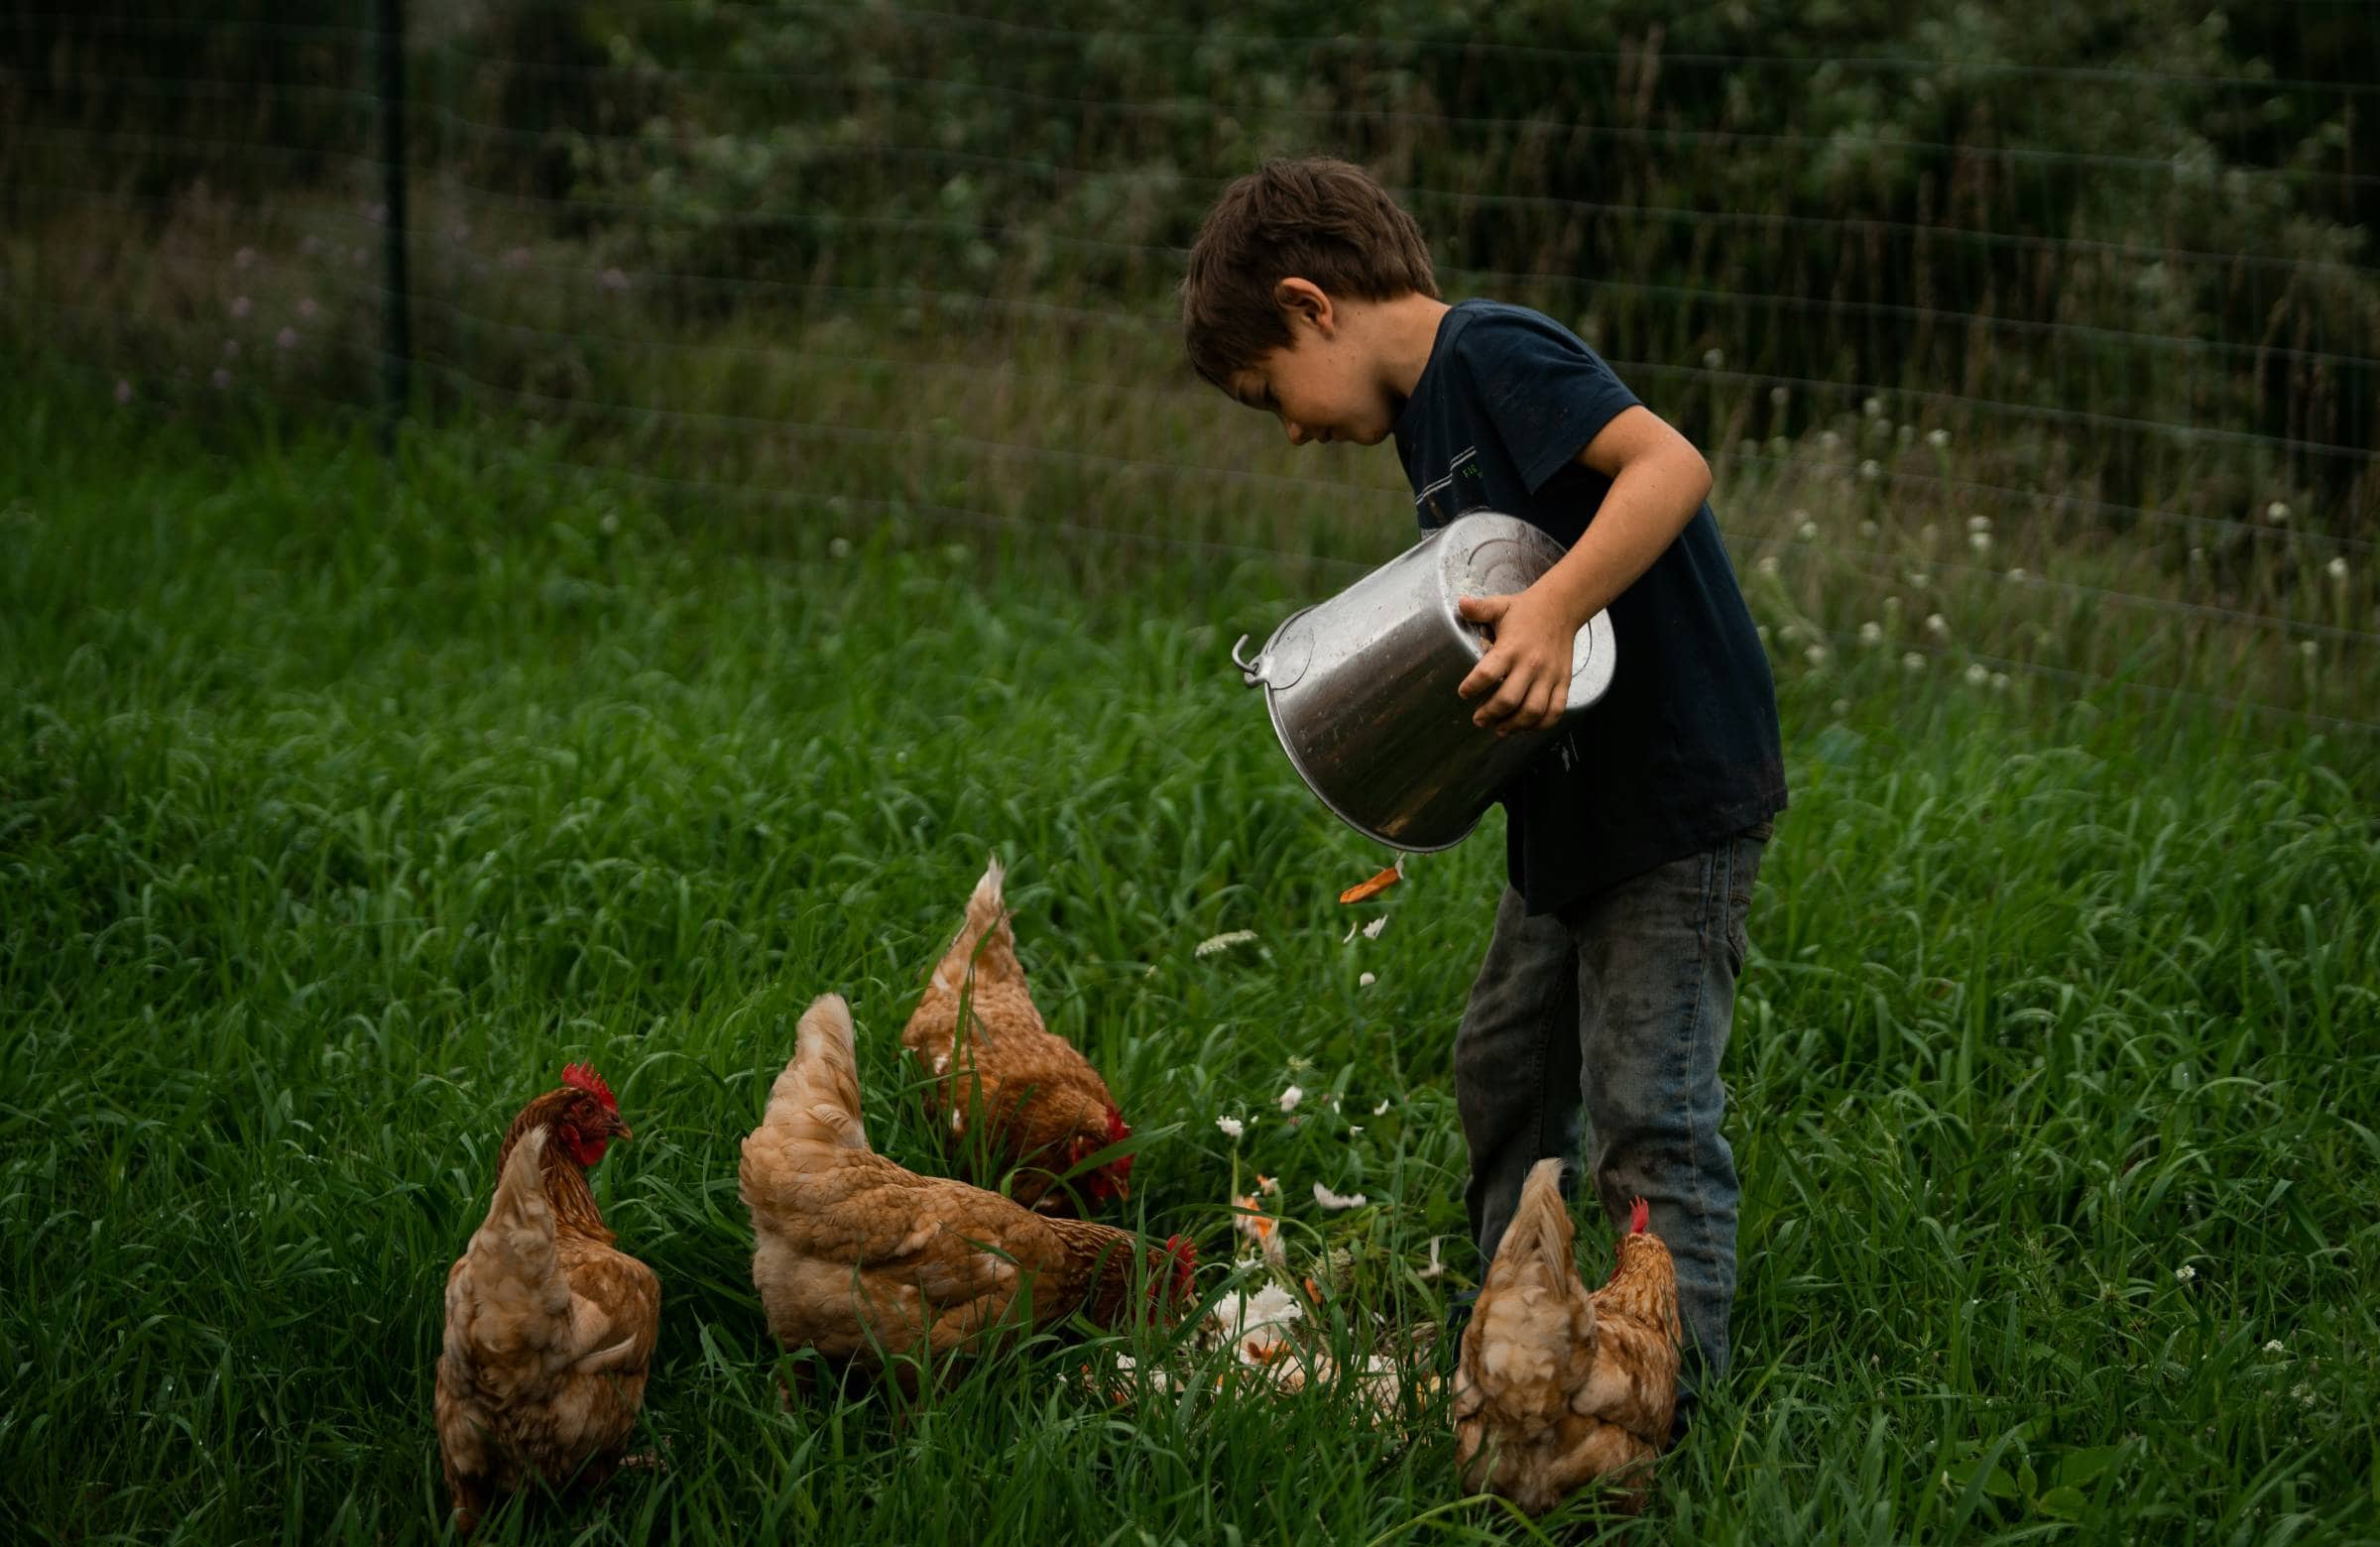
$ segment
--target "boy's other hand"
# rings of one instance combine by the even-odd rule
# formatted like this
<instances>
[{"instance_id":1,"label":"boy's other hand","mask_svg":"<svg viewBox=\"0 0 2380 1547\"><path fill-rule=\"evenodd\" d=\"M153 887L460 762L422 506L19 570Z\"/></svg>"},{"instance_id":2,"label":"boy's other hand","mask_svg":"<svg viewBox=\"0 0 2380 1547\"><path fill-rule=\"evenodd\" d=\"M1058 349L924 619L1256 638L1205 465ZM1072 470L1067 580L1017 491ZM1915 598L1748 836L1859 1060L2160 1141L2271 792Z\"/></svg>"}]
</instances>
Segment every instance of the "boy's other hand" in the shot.
<instances>
[{"instance_id":1,"label":"boy's other hand","mask_svg":"<svg viewBox=\"0 0 2380 1547\"><path fill-rule=\"evenodd\" d=\"M1557 725L1567 703L1576 631L1556 605L1533 588L1513 595L1460 598L1457 606L1463 619L1489 629L1491 647L1457 689L1466 700L1488 696L1474 715L1474 724L1503 736Z\"/></svg>"}]
</instances>

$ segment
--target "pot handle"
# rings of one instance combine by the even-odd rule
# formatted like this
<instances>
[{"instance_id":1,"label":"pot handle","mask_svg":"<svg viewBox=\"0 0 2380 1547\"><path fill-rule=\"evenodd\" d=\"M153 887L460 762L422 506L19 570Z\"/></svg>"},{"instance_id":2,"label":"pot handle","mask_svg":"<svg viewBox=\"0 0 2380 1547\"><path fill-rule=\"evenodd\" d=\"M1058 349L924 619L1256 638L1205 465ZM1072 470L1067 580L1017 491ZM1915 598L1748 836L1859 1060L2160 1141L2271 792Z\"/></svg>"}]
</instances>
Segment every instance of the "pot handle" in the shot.
<instances>
[{"instance_id":1,"label":"pot handle","mask_svg":"<svg viewBox=\"0 0 2380 1547\"><path fill-rule=\"evenodd\" d=\"M1256 686L1264 683L1263 668L1266 663L1261 654L1254 660L1244 659L1242 653L1250 637L1244 634L1233 648L1231 654L1233 661L1243 672L1245 686Z\"/></svg>"}]
</instances>

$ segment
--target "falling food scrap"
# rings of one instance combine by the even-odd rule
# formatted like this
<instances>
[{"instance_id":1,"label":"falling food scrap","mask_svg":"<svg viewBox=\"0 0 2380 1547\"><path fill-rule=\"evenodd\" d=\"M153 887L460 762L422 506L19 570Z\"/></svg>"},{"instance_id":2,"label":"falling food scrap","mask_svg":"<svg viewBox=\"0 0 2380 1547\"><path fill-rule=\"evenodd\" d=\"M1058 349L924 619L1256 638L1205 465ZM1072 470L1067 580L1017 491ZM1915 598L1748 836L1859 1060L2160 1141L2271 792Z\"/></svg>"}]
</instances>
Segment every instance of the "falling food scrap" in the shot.
<instances>
[{"instance_id":1,"label":"falling food scrap","mask_svg":"<svg viewBox=\"0 0 2380 1547\"><path fill-rule=\"evenodd\" d=\"M1350 904L1364 901L1375 896L1403 879L1404 860L1400 857L1395 865L1343 892L1339 899L1342 904Z\"/></svg>"}]
</instances>

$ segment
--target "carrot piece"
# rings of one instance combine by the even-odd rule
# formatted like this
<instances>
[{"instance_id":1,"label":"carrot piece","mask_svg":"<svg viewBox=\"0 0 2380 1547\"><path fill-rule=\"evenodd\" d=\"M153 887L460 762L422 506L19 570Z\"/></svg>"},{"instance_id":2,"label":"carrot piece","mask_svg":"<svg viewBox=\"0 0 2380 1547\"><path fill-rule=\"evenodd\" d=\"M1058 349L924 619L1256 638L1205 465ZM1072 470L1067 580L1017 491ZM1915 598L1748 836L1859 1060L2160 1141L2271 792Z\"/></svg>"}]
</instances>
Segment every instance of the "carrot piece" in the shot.
<instances>
[{"instance_id":1,"label":"carrot piece","mask_svg":"<svg viewBox=\"0 0 2380 1547\"><path fill-rule=\"evenodd\" d=\"M1402 880L1402 868L1393 866L1378 873L1368 880L1343 892L1338 898L1342 904L1351 904L1367 900L1378 894Z\"/></svg>"}]
</instances>

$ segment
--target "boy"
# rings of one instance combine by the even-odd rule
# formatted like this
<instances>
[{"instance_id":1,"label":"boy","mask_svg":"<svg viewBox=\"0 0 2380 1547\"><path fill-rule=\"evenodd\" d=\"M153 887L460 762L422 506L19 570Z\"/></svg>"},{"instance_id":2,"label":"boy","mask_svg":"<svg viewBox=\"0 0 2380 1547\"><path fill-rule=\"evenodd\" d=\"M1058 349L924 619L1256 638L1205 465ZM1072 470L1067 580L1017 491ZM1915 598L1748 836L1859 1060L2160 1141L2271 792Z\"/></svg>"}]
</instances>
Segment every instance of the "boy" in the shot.
<instances>
[{"instance_id":1,"label":"boy","mask_svg":"<svg viewBox=\"0 0 2380 1547\"><path fill-rule=\"evenodd\" d=\"M1479 702L1474 722L1502 736L1560 723L1577 628L1608 607L1618 665L1608 693L1506 787L1508 883L1454 1047L1456 1092L1471 1162L1466 1202L1482 1260L1491 1259L1533 1160L1580 1154L1582 1115L1592 1123L1594 1188L1614 1226L1639 1195L1676 1261L1686 1352L1678 1414L1681 1433L1697 1387L1726 1372L1738 1185L1722 1120L1721 1074L1754 873L1786 791L1769 667L1706 502L1711 473L1694 447L1642 405L1575 334L1538 312L1486 301L1442 302L1417 226L1363 170L1341 161L1274 161L1233 183L1208 216L1191 254L1182 299L1186 341L1196 371L1245 405L1276 414L1293 443L1395 439L1424 529L1481 506L1531 521L1569 548L1553 568L1518 596L1463 599L1462 615L1492 630L1492 645L1458 691Z\"/></svg>"}]
</instances>

